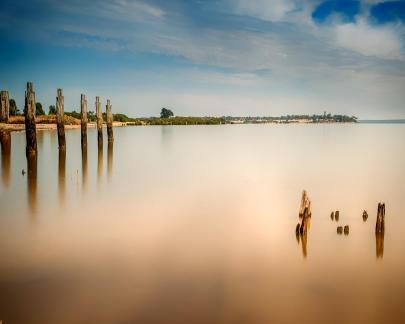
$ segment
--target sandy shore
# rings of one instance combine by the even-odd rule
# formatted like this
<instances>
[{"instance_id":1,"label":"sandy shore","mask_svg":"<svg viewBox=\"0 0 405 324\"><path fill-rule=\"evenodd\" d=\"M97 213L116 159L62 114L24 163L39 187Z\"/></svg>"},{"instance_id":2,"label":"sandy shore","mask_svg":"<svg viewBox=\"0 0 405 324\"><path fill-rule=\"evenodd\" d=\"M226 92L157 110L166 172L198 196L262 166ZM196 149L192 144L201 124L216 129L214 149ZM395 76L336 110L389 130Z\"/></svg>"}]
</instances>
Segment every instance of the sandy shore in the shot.
<instances>
[{"instance_id":1,"label":"sandy shore","mask_svg":"<svg viewBox=\"0 0 405 324\"><path fill-rule=\"evenodd\" d=\"M19 131L24 131L25 129L25 124L12 124L0 123L0 130ZM45 124L38 123L36 126L37 130L54 130L58 127L57 126L56 124ZM82 127L79 125L65 125L65 129L76 129ZM126 123L120 122L113 122L113 127L119 127L126 126ZM96 123L88 123L88 128L92 128L96 127ZM103 127L106 127L106 124L103 124Z\"/></svg>"}]
</instances>

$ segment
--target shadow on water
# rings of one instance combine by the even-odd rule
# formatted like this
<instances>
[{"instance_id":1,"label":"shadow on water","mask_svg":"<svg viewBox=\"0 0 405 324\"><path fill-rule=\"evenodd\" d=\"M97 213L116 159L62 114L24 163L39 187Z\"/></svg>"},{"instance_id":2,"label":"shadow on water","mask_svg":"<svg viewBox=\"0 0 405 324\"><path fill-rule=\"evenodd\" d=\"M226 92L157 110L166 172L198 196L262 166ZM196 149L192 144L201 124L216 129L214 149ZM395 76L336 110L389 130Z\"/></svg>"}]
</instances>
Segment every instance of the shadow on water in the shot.
<instances>
[{"instance_id":1,"label":"shadow on water","mask_svg":"<svg viewBox=\"0 0 405 324\"><path fill-rule=\"evenodd\" d=\"M66 175L66 150L62 149L59 150L58 163L58 184L59 200L62 207L64 206L65 198Z\"/></svg>"},{"instance_id":2,"label":"shadow on water","mask_svg":"<svg viewBox=\"0 0 405 324\"><path fill-rule=\"evenodd\" d=\"M383 258L384 250L384 233L376 233L376 255L377 259L379 258Z\"/></svg>"},{"instance_id":3,"label":"shadow on water","mask_svg":"<svg viewBox=\"0 0 405 324\"><path fill-rule=\"evenodd\" d=\"M1 154L2 174L2 179L5 187L9 187L10 183L10 170L11 162L10 164L11 156L11 137L10 132L6 131L0 131L1 151L2 156Z\"/></svg>"},{"instance_id":4,"label":"shadow on water","mask_svg":"<svg viewBox=\"0 0 405 324\"><path fill-rule=\"evenodd\" d=\"M97 175L98 183L100 183L102 175L103 165L103 146L104 145L100 144L98 146L98 158L97 171Z\"/></svg>"},{"instance_id":5,"label":"shadow on water","mask_svg":"<svg viewBox=\"0 0 405 324\"><path fill-rule=\"evenodd\" d=\"M82 145L82 181L84 190L86 190L87 186L88 176L88 162L87 149L87 145Z\"/></svg>"},{"instance_id":6,"label":"shadow on water","mask_svg":"<svg viewBox=\"0 0 405 324\"><path fill-rule=\"evenodd\" d=\"M35 154L30 154L32 155L27 155L27 170L28 170L27 174L28 196L28 204L30 212L32 216L35 216L37 212L37 155Z\"/></svg>"},{"instance_id":7,"label":"shadow on water","mask_svg":"<svg viewBox=\"0 0 405 324\"><path fill-rule=\"evenodd\" d=\"M111 180L113 165L113 142L109 142L108 144L107 159L107 174L109 182Z\"/></svg>"}]
</instances>

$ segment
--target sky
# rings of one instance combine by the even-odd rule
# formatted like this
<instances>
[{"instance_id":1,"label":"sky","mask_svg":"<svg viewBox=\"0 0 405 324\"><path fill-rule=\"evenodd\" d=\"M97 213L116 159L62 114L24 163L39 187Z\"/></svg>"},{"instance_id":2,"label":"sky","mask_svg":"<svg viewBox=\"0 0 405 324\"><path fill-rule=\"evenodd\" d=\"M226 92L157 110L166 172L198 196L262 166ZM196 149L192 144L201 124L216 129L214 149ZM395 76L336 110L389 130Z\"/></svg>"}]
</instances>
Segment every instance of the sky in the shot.
<instances>
[{"instance_id":1,"label":"sky","mask_svg":"<svg viewBox=\"0 0 405 324\"><path fill-rule=\"evenodd\" d=\"M8 90L21 110L24 104L24 92L27 80L33 82L37 100L48 110L49 105L55 105L57 88L63 88L65 99L65 111L80 110L80 93L87 94L88 110L94 110L95 95L100 96L104 105L107 98L112 99L113 111L141 117L159 115L161 107L169 107L176 115L201 116L275 116L291 114L321 114L325 111L334 114L355 115L362 119L405 118L405 1L351 0L322 1L318 0L61 0L0 0L0 89Z\"/></svg>"}]
</instances>

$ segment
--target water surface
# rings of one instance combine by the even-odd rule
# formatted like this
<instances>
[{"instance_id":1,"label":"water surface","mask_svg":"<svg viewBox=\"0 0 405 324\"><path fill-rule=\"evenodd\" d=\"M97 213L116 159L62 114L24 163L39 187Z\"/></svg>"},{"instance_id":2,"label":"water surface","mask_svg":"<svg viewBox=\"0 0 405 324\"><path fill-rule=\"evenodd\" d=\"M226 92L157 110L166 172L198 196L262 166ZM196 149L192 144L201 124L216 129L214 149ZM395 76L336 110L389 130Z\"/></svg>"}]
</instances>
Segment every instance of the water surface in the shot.
<instances>
[{"instance_id":1,"label":"water surface","mask_svg":"<svg viewBox=\"0 0 405 324\"><path fill-rule=\"evenodd\" d=\"M251 125L132 127L114 128L115 143L98 151L95 130L90 128L88 150L83 155L80 146L80 130L67 130L67 154L58 153L56 131L39 131L37 172L22 174L27 168L24 133L12 133L10 150L2 146L0 194L0 319L7 323L255 323L400 323L405 317L405 167L405 124L334 124L330 125ZM297 241L295 234L302 189L307 190L312 203L312 219L305 242ZM376 237L374 231L378 201L386 204L386 231L384 237ZM337 235L336 226L350 225L350 235ZM340 210L339 223L329 219L332 210ZM364 223L362 213L365 208L370 215Z\"/></svg>"}]
</instances>

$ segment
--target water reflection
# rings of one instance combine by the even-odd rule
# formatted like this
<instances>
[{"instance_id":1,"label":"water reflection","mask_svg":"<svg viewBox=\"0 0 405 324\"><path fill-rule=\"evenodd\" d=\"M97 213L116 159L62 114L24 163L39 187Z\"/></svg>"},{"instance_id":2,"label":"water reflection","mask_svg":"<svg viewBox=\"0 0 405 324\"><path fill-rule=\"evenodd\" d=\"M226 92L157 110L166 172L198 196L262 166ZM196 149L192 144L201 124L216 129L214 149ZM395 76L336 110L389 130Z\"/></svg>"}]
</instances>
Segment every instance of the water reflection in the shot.
<instances>
[{"instance_id":1,"label":"water reflection","mask_svg":"<svg viewBox=\"0 0 405 324\"><path fill-rule=\"evenodd\" d=\"M10 132L6 131L0 131L1 151L2 175L3 182L5 186L5 187L9 187L10 183L10 168L11 162L10 164L11 156L11 137Z\"/></svg>"},{"instance_id":2,"label":"water reflection","mask_svg":"<svg viewBox=\"0 0 405 324\"><path fill-rule=\"evenodd\" d=\"M98 145L98 158L97 173L97 177L99 183L100 181L102 176L103 162L103 147L102 143Z\"/></svg>"},{"instance_id":3,"label":"water reflection","mask_svg":"<svg viewBox=\"0 0 405 324\"><path fill-rule=\"evenodd\" d=\"M28 154L27 157L27 167L28 171L27 174L28 196L28 204L31 215L35 216L37 211L37 155L35 154Z\"/></svg>"},{"instance_id":4,"label":"water reflection","mask_svg":"<svg viewBox=\"0 0 405 324\"><path fill-rule=\"evenodd\" d=\"M113 164L113 142L108 142L107 160L107 172L108 180L111 180Z\"/></svg>"},{"instance_id":5,"label":"water reflection","mask_svg":"<svg viewBox=\"0 0 405 324\"><path fill-rule=\"evenodd\" d=\"M87 186L88 176L88 171L87 152L87 143L86 145L82 145L82 181L84 190L85 190Z\"/></svg>"},{"instance_id":6,"label":"water reflection","mask_svg":"<svg viewBox=\"0 0 405 324\"><path fill-rule=\"evenodd\" d=\"M383 258L384 250L384 233L376 233L376 257L379 258Z\"/></svg>"},{"instance_id":7,"label":"water reflection","mask_svg":"<svg viewBox=\"0 0 405 324\"><path fill-rule=\"evenodd\" d=\"M59 150L58 163L58 182L59 200L61 204L62 208L64 205L65 197L65 193L66 173L66 150L62 149Z\"/></svg>"}]
</instances>

